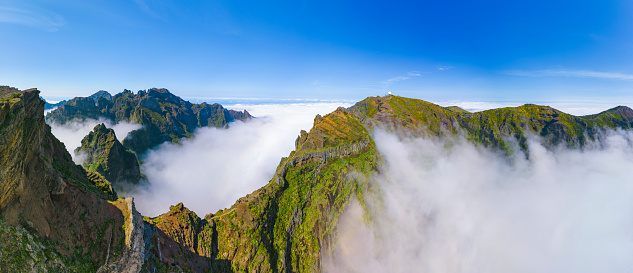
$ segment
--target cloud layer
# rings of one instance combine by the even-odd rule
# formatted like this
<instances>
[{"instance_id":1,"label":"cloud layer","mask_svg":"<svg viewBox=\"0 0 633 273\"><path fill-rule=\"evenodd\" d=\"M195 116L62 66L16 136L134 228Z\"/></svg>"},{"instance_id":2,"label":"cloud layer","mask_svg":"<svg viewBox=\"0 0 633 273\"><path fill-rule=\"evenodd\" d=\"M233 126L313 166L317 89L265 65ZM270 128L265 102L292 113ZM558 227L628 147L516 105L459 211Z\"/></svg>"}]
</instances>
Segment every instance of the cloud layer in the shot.
<instances>
[{"instance_id":1,"label":"cloud layer","mask_svg":"<svg viewBox=\"0 0 633 273\"><path fill-rule=\"evenodd\" d=\"M378 130L375 134L376 145L385 159L380 175L373 178L379 193L369 204L372 223L363 222L363 211L356 203L345 213L339 227L340 242L333 257L326 257L325 268L328 272L629 272L633 266L633 193L633 177L630 171L633 167L633 134L629 132L611 132L603 143L585 151L560 149L554 152L547 150L534 140L529 143L530 160L518 155L509 159L491 151L479 148L462 140L401 139Z\"/></svg>"}]
</instances>

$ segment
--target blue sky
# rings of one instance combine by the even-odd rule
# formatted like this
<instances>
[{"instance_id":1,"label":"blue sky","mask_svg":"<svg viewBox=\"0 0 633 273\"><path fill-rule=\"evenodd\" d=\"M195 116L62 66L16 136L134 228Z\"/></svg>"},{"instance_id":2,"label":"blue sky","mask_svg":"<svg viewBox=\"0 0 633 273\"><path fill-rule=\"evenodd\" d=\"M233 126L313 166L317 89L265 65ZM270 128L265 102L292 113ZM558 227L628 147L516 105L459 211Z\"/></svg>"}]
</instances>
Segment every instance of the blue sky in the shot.
<instances>
[{"instance_id":1,"label":"blue sky","mask_svg":"<svg viewBox=\"0 0 633 273\"><path fill-rule=\"evenodd\" d=\"M199 1L116 0L72 1L0 0L0 84L23 88L38 87L47 97L87 95L102 89L117 93L125 88L133 90L164 87L183 97L246 97L344 99L357 100L391 91L400 95L435 101L461 100L474 101L506 101L529 102L606 100L625 104L633 101L633 3L626 1L329 1L261 1L239 0Z\"/></svg>"}]
</instances>

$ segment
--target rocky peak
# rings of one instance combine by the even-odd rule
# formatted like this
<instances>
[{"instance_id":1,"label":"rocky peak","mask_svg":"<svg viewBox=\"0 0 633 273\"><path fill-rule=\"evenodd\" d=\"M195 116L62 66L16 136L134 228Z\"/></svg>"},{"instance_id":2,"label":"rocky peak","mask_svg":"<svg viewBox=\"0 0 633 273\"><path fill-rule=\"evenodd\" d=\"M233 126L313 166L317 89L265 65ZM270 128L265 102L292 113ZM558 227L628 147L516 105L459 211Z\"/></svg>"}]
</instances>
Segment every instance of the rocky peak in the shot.
<instances>
[{"instance_id":1,"label":"rocky peak","mask_svg":"<svg viewBox=\"0 0 633 273\"><path fill-rule=\"evenodd\" d=\"M141 178L138 161L134 153L125 148L117 139L114 131L103 124L97 124L94 128L82 141L81 146L76 149L74 154L83 159L82 165L88 170L96 172L100 174L107 180L111 182L115 189L122 187L127 183L137 184Z\"/></svg>"},{"instance_id":2,"label":"rocky peak","mask_svg":"<svg viewBox=\"0 0 633 273\"><path fill-rule=\"evenodd\" d=\"M98 92L93 95L97 99L89 98L76 98L60 107L47 115L47 121L63 124L75 118L84 119L88 118L95 119L104 118L117 122L124 121L132 123L142 124L143 128L132 132L130 138L122 140L125 146L140 155L146 151L159 145L164 142L177 142L182 138L192 136L196 128L209 126L222 128L227 127L230 122L237 120L247 120L253 117L246 111L236 111L226 109L219 104L192 104L171 93L166 89L152 88L145 91L141 90L136 94L129 90L125 90L109 99L107 92Z\"/></svg>"},{"instance_id":3,"label":"rocky peak","mask_svg":"<svg viewBox=\"0 0 633 273\"><path fill-rule=\"evenodd\" d=\"M124 237L119 229L123 222L123 216L113 203L107 202L108 197L88 178L84 169L80 166L74 164L64 145L52 135L50 128L44 121L44 103L39 97L39 91L35 89L19 92L12 89L0 89L0 216L7 225L22 227L42 241L67 261L73 261L68 266L81 265L75 271L95 271L105 261L106 257L121 250L116 243Z\"/></svg>"},{"instance_id":4,"label":"rocky peak","mask_svg":"<svg viewBox=\"0 0 633 273\"><path fill-rule=\"evenodd\" d=\"M112 99L112 95L109 92L102 90L99 91L89 96L89 98L92 98L95 102L95 103L97 102L99 98L103 98L107 100L111 100Z\"/></svg>"}]
</instances>

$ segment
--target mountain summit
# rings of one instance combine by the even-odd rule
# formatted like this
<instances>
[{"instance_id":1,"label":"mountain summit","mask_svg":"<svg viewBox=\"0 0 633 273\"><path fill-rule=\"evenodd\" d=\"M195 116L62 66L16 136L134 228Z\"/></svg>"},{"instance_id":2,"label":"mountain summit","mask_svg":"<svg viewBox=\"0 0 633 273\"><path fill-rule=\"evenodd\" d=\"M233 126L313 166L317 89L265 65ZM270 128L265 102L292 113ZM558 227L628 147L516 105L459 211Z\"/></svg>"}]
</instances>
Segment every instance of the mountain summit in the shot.
<instances>
[{"instance_id":1,"label":"mountain summit","mask_svg":"<svg viewBox=\"0 0 633 273\"><path fill-rule=\"evenodd\" d=\"M75 149L75 154L82 158L84 169L97 172L113 184L116 188L128 183L135 184L139 183L141 176L138 161L134 153L125 148L117 139L113 129L106 128L104 124L97 124L94 128L81 142L81 146Z\"/></svg>"}]
</instances>

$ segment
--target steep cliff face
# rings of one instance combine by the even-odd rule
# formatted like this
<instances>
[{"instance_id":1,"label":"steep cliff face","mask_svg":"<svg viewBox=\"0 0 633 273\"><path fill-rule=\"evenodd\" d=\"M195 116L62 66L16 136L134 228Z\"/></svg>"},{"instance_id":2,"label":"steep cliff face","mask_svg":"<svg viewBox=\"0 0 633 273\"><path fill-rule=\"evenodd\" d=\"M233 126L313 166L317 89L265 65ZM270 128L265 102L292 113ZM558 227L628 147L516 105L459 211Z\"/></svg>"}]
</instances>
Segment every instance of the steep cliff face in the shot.
<instances>
[{"instance_id":1,"label":"steep cliff face","mask_svg":"<svg viewBox=\"0 0 633 273\"><path fill-rule=\"evenodd\" d=\"M135 184L139 183L141 177L138 160L133 152L125 148L118 140L113 130L105 127L105 124L97 124L94 128L81 142L81 146L75 149L75 153L83 160L82 164L86 169L100 174L116 188L121 187L128 183Z\"/></svg>"},{"instance_id":2,"label":"steep cliff face","mask_svg":"<svg viewBox=\"0 0 633 273\"><path fill-rule=\"evenodd\" d=\"M36 237L38 242L54 253L49 255L50 267L59 264L57 257L61 259L60 268L69 268L73 271L94 271L103 264L107 257L115 257L123 251L124 235L122 229L124 218L120 210L116 206L117 202L109 202L113 192L106 193L95 186L94 181L89 179L82 167L74 164L64 145L55 138L44 121L44 102L38 97L39 91L34 89L21 91L3 86L0 90L0 215L6 225L21 228ZM13 236L23 236L16 233L9 233Z\"/></svg>"},{"instance_id":3,"label":"steep cliff face","mask_svg":"<svg viewBox=\"0 0 633 273\"><path fill-rule=\"evenodd\" d=\"M253 117L246 111L235 111L226 109L218 104L193 104L172 94L166 89L153 88L146 91L139 91L136 95L128 90L110 97L104 93L98 93L88 98L75 98L47 115L47 121L62 124L76 118L108 119L114 122L124 121L143 125L142 129L132 131L127 138L123 140L123 145L140 155L146 151L164 142L177 142L184 137L191 137L196 128L209 126L222 128L227 127L229 122L236 120L247 120Z\"/></svg>"}]
</instances>

